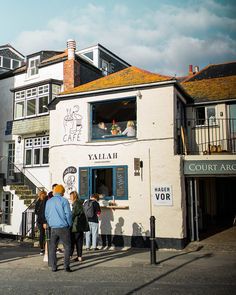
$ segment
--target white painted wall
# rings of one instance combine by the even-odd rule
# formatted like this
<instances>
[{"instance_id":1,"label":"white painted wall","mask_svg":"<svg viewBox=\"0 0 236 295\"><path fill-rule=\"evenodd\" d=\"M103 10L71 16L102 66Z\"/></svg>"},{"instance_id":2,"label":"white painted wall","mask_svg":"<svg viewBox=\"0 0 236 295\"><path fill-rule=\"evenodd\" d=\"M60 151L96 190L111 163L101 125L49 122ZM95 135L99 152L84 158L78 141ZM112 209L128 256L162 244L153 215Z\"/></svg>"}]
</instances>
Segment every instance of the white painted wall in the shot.
<instances>
[{"instance_id":1,"label":"white painted wall","mask_svg":"<svg viewBox=\"0 0 236 295\"><path fill-rule=\"evenodd\" d=\"M137 98L137 139L132 140L106 141L97 143L93 142L89 142L89 102L133 96L137 93L133 91L117 94L112 94L79 99L68 99L57 104L56 110L50 112L50 169L52 176L52 182L63 183L63 171L69 166L81 167L91 166L128 165L128 200L117 200L118 205L127 205L130 209L102 209L101 222L102 229L108 233L111 229L113 235L120 217L124 218L123 235L132 235L135 223L142 225L144 232L149 231L149 220L151 212L156 218L156 234L158 237L181 238L185 237L183 216L185 211L183 181L181 167L181 157L174 155L174 128L173 130L174 97L173 86L167 87L143 90L141 99ZM83 117L82 122L83 127L79 139L72 142L64 142L63 139L66 131L64 127L64 119L68 109L73 110L74 106L79 106L80 113ZM150 210L150 190L152 186L157 184L171 185L173 190L173 206L166 207L154 206L152 205ZM88 154L93 153L118 153L118 158L112 160L108 163L89 160ZM143 180L138 176L134 176L134 158L140 158L143 162ZM76 187L78 190L78 173L76 176Z\"/></svg>"}]
</instances>

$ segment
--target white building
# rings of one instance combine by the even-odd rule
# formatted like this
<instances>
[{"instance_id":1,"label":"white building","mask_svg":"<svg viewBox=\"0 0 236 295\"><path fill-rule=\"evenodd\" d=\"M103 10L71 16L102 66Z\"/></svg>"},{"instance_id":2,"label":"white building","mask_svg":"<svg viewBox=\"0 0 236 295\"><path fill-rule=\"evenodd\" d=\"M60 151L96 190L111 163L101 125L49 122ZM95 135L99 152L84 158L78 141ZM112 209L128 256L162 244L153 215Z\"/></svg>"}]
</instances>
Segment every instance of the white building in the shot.
<instances>
[{"instance_id":1,"label":"white building","mask_svg":"<svg viewBox=\"0 0 236 295\"><path fill-rule=\"evenodd\" d=\"M177 154L177 132L175 118L180 117L187 102L192 101L175 79L147 72L134 67L130 67L114 74L80 86L57 97L50 105L50 169L53 182L62 183L66 186L67 196L71 190L78 190L81 198L87 198L91 193L98 192L100 184L104 183L108 190L108 195L101 201L102 209L100 225L100 231L104 246L110 243L116 246L128 245L142 247L148 244L149 234L149 218L153 215L157 220L157 232L161 245L167 247L182 248L186 237L185 218L186 214L184 177L182 171L182 157ZM132 136L120 134L112 134L113 125L118 125L123 132L128 121L133 121L135 130ZM107 128L107 133L102 135L98 129L99 122L104 122ZM77 115L82 125L77 129L75 116L71 116L67 113ZM110 201L114 201L116 206L106 206Z\"/></svg>"},{"instance_id":2,"label":"white building","mask_svg":"<svg viewBox=\"0 0 236 295\"><path fill-rule=\"evenodd\" d=\"M64 183L68 195L71 190L78 190L81 198L86 199L91 193L100 192L100 185L106 186L105 198L100 201L102 208L100 224L101 244L105 246L124 246L143 247L149 244L150 231L149 218L153 215L156 219L156 240L159 248L172 248L181 249L189 240L197 240L214 226L214 230L218 230L224 226L231 226L236 209L234 186L236 177L235 136L235 63L221 70L219 65L212 68L208 67L185 81L182 85L192 96L191 98L174 78L151 73L132 67L65 92L50 103L51 138L50 143L50 168L53 182ZM115 132L114 129L125 130L128 121L132 121L135 129L129 135ZM82 123L78 128L77 119ZM228 87L222 89L222 83ZM221 78L213 76L221 75Z\"/></svg>"},{"instance_id":3,"label":"white building","mask_svg":"<svg viewBox=\"0 0 236 295\"><path fill-rule=\"evenodd\" d=\"M0 104L1 102L0 115L1 126L0 135L0 180L2 184L0 188L0 206L3 211L2 223L0 226L0 231L8 233L16 234L21 232L21 226L19 222L22 213L35 198L35 193L38 189L43 188L49 191L52 184L52 179L49 170L49 145L50 139L49 112L47 106L54 98L60 92L94 80L103 76L103 70L97 67L102 61L107 60L113 65L113 71L117 71L130 65L100 45L96 50L97 54L93 56L93 60L89 60L81 53L75 53L76 45L72 39L67 41L68 48L64 51L51 51L45 50L31 54L26 57L25 65L17 69L3 73L0 77Z\"/></svg>"}]
</instances>

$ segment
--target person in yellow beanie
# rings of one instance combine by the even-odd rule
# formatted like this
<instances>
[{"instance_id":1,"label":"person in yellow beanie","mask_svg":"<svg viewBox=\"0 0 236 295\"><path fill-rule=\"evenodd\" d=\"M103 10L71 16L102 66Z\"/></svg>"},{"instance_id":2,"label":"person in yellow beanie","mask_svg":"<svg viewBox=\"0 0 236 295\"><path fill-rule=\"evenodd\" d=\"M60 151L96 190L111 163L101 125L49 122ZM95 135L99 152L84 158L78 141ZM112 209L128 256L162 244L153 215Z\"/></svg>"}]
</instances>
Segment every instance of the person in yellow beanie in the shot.
<instances>
[{"instance_id":1,"label":"person in yellow beanie","mask_svg":"<svg viewBox=\"0 0 236 295\"><path fill-rule=\"evenodd\" d=\"M48 225L51 229L51 236L49 248L50 249L49 253L50 255L49 259L51 267L53 272L57 271L57 259L56 255L57 245L59 240L61 241L65 249L64 254L64 270L67 272L71 272L70 265L70 255L71 245L70 232L70 228L72 224L72 214L69 203L67 199L63 197L65 192L64 186L58 183L53 189L53 197L47 201L45 211L45 215Z\"/></svg>"}]
</instances>

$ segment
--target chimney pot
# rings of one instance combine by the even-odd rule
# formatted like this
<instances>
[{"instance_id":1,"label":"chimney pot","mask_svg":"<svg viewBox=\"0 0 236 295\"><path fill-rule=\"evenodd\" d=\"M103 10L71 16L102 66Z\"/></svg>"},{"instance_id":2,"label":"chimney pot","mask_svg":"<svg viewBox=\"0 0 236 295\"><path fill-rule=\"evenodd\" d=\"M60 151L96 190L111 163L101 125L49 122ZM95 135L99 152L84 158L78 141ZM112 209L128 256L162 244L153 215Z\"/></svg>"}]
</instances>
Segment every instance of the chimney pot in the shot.
<instances>
[{"instance_id":1,"label":"chimney pot","mask_svg":"<svg viewBox=\"0 0 236 295\"><path fill-rule=\"evenodd\" d=\"M194 73L198 73L199 71L199 66L195 66L194 69Z\"/></svg>"},{"instance_id":2,"label":"chimney pot","mask_svg":"<svg viewBox=\"0 0 236 295\"><path fill-rule=\"evenodd\" d=\"M68 40L67 41L68 56L68 60L75 60L75 56L76 44L75 40L71 39L70 39Z\"/></svg>"}]
</instances>

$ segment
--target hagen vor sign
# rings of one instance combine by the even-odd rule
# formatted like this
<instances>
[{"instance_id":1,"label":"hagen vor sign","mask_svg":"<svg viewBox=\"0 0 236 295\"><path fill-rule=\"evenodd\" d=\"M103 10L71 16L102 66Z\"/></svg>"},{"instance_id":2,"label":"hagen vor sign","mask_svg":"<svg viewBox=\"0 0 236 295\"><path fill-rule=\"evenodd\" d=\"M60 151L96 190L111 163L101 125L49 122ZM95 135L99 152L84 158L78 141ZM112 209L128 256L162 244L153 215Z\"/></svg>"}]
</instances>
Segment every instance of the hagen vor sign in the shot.
<instances>
[{"instance_id":1,"label":"hagen vor sign","mask_svg":"<svg viewBox=\"0 0 236 295\"><path fill-rule=\"evenodd\" d=\"M165 206L172 206L173 204L172 187L169 185L161 185L157 186L154 186L153 191L153 203L154 205Z\"/></svg>"}]
</instances>

